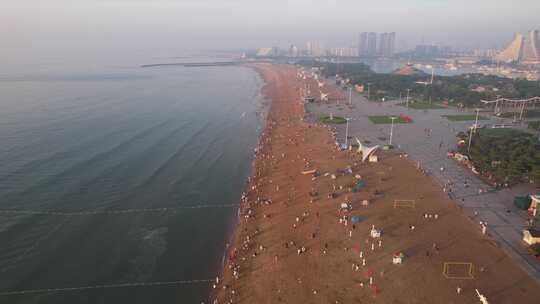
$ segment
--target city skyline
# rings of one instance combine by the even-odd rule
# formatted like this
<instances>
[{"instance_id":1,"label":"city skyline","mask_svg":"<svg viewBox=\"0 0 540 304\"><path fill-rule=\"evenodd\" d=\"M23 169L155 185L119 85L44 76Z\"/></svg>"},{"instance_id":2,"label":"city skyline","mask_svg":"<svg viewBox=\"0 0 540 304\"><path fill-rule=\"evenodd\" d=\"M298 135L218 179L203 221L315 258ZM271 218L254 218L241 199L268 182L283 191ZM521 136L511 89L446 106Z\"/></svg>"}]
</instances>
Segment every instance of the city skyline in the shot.
<instances>
[{"instance_id":1,"label":"city skyline","mask_svg":"<svg viewBox=\"0 0 540 304\"><path fill-rule=\"evenodd\" d=\"M196 50L232 50L256 48L266 44L286 48L289 44L304 45L306 41L316 41L327 46L349 46L356 43L359 31L376 32L399 32L399 37L396 41L396 50L413 49L416 44L424 43L445 44L464 49L485 48L499 48L512 39L515 32L525 32L539 27L536 14L540 9L540 2L529 0L520 1L520 14L513 13L515 4L503 1L494 5L494 1L481 0L477 1L410 0L406 1L386 0L375 3L347 0L337 3L327 0L314 2L305 0L290 1L278 0L270 3L242 0L223 1L211 0L198 1L190 0L158 0L154 1L122 0L69 1L65 0L31 1L2 0L2 9L0 13L4 25L0 31L4 41L0 54L1 62L25 61L35 56L46 56L77 57L82 55L94 58L122 55L128 50L133 53L167 55ZM76 52L68 47L72 44L78 44L82 49Z\"/></svg>"}]
</instances>

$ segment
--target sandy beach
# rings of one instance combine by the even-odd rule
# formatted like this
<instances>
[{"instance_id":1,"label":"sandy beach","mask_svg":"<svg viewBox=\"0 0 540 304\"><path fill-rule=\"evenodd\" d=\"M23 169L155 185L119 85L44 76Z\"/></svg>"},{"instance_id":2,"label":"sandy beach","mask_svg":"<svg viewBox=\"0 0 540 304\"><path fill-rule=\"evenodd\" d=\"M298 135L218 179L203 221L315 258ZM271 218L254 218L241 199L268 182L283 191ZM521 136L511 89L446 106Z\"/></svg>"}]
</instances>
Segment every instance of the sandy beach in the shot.
<instances>
[{"instance_id":1,"label":"sandy beach","mask_svg":"<svg viewBox=\"0 0 540 304\"><path fill-rule=\"evenodd\" d=\"M487 235L483 235L477 223L469 220L435 183L398 152L380 152L378 163L362 163L360 153L338 150L330 127L304 122L305 111L300 96L302 85L293 66L258 64L253 66L266 81L263 93L272 101L266 127L261 137L249 185L242 202L240 222L230 247L223 275L216 283L209 303L472 303L480 303L476 290L487 297L489 303L538 303L540 299L540 286L523 272ZM352 188L361 180L366 186L354 193ZM401 257L401 264L393 264L394 256ZM372 237L372 228L381 236ZM302 174L314 170L316 174Z\"/></svg>"}]
</instances>

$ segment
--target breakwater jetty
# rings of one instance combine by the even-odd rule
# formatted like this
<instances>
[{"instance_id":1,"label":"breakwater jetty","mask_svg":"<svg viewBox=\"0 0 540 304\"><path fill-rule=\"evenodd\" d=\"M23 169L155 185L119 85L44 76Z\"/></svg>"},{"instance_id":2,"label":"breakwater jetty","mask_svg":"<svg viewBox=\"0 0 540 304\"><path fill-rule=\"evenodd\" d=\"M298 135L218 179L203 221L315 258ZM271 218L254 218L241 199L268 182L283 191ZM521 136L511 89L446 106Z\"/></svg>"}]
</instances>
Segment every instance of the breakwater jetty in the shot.
<instances>
[{"instance_id":1,"label":"breakwater jetty","mask_svg":"<svg viewBox=\"0 0 540 304\"><path fill-rule=\"evenodd\" d=\"M161 63L151 64L141 65L140 67L144 68L159 67L172 66L193 67L202 67L223 66L230 66L239 65L243 63L236 61L228 61L226 62L201 62L179 63Z\"/></svg>"}]
</instances>

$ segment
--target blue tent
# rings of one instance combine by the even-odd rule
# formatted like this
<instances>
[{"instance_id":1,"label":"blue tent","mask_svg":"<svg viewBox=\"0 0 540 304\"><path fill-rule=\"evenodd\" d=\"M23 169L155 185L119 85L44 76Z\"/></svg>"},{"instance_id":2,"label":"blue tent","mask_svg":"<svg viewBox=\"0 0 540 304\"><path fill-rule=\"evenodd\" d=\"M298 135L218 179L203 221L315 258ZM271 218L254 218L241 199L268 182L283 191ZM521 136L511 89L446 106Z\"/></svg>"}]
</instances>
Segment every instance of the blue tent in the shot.
<instances>
[{"instance_id":1,"label":"blue tent","mask_svg":"<svg viewBox=\"0 0 540 304\"><path fill-rule=\"evenodd\" d=\"M363 181L361 180L356 183L356 184L353 188L353 192L358 192L362 190L366 185L367 184Z\"/></svg>"}]
</instances>

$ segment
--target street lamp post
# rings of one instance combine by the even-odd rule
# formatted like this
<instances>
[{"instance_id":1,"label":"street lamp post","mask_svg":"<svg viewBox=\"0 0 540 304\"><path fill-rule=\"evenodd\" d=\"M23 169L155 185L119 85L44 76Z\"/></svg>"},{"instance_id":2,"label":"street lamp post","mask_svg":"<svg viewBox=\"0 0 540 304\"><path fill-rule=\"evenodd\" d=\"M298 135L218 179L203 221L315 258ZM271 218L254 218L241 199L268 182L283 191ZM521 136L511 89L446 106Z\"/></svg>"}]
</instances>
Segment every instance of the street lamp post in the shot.
<instances>
[{"instance_id":1,"label":"street lamp post","mask_svg":"<svg viewBox=\"0 0 540 304\"><path fill-rule=\"evenodd\" d=\"M349 87L349 104L352 105L352 87Z\"/></svg>"},{"instance_id":2,"label":"street lamp post","mask_svg":"<svg viewBox=\"0 0 540 304\"><path fill-rule=\"evenodd\" d=\"M390 132L389 145L390 146L392 145L393 133L394 124L394 120L397 118L393 116L391 118L390 116L391 122L391 128Z\"/></svg>"},{"instance_id":3,"label":"street lamp post","mask_svg":"<svg viewBox=\"0 0 540 304\"><path fill-rule=\"evenodd\" d=\"M345 118L346 120L346 126L345 141L345 145L348 150L348 136L349 126L349 122L350 118Z\"/></svg>"},{"instance_id":4,"label":"street lamp post","mask_svg":"<svg viewBox=\"0 0 540 304\"><path fill-rule=\"evenodd\" d=\"M478 107L476 110L475 126L474 127L475 132L476 134L477 125L478 127L479 113L480 109Z\"/></svg>"},{"instance_id":5,"label":"street lamp post","mask_svg":"<svg viewBox=\"0 0 540 304\"><path fill-rule=\"evenodd\" d=\"M409 107L409 97L411 89L407 89L406 104L407 110Z\"/></svg>"},{"instance_id":6,"label":"street lamp post","mask_svg":"<svg viewBox=\"0 0 540 304\"><path fill-rule=\"evenodd\" d=\"M525 101L523 101L522 106L520 112L520 121L523 121L523 115L525 107Z\"/></svg>"},{"instance_id":7,"label":"street lamp post","mask_svg":"<svg viewBox=\"0 0 540 304\"><path fill-rule=\"evenodd\" d=\"M473 131L474 129L474 133L476 133L476 129L478 125L479 113L480 109L477 108L476 111L476 116L475 123L473 127L471 127L470 132L468 147L467 151L470 158L470 149L472 141Z\"/></svg>"}]
</instances>

